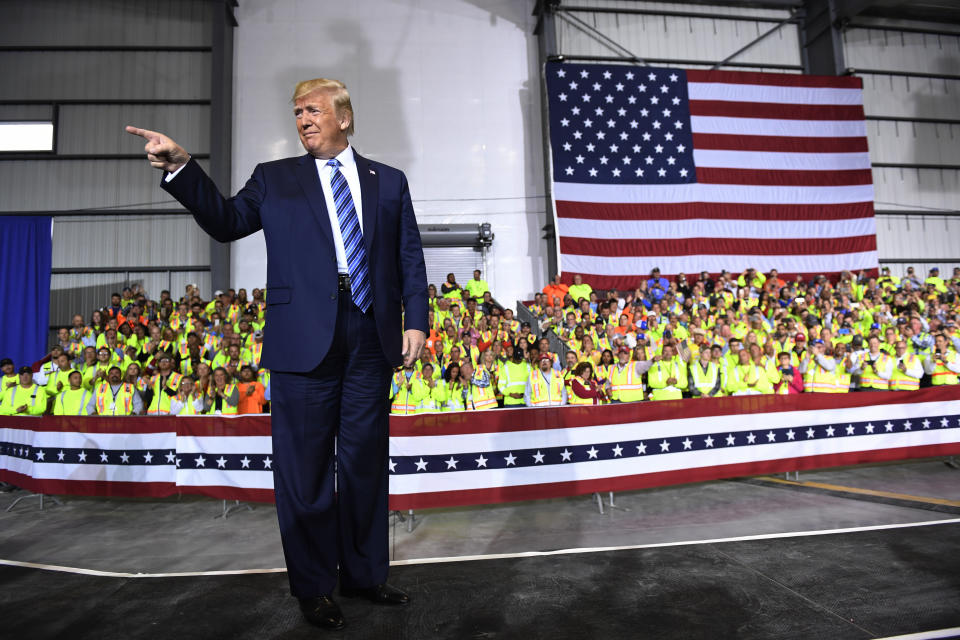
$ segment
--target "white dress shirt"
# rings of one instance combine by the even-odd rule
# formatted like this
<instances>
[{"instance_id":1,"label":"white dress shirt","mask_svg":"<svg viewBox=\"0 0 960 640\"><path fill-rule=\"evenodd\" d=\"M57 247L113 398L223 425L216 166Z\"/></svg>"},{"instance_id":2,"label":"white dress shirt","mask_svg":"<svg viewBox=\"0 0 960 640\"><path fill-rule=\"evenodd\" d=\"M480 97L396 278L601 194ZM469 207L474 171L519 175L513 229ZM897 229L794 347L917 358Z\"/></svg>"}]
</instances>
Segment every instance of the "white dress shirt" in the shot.
<instances>
[{"instance_id":1,"label":"white dress shirt","mask_svg":"<svg viewBox=\"0 0 960 640\"><path fill-rule=\"evenodd\" d=\"M326 164L328 160L316 158L315 160L324 196L334 242L338 268L338 273L347 274L349 270L338 217L330 180L332 168ZM346 180L351 193L361 231L363 233L362 201L357 166L352 147L348 145L336 158L341 163L340 170ZM164 176L167 182L172 181L183 168L182 166L175 171Z\"/></svg>"},{"instance_id":2,"label":"white dress shirt","mask_svg":"<svg viewBox=\"0 0 960 640\"><path fill-rule=\"evenodd\" d=\"M323 191L333 236L338 268L338 272L345 274L349 272L347 259L331 185L332 166L327 165L328 160L316 158L315 160ZM357 167L352 147L348 145L336 158L341 164L339 170L346 179L353 201L360 226L361 234L363 230L363 224L361 194Z\"/></svg>"}]
</instances>

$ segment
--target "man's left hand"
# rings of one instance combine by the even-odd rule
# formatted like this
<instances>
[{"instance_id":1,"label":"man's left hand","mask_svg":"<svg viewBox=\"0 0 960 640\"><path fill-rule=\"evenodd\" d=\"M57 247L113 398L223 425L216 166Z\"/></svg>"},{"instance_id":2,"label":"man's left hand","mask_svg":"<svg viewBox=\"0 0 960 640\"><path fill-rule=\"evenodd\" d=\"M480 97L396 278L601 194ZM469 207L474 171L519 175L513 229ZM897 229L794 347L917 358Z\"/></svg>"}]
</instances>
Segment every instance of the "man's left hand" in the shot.
<instances>
[{"instance_id":1,"label":"man's left hand","mask_svg":"<svg viewBox=\"0 0 960 640\"><path fill-rule=\"evenodd\" d=\"M404 366L411 366L419 356L425 344L426 337L424 332L416 329L410 329L403 332L402 347L402 353Z\"/></svg>"}]
</instances>

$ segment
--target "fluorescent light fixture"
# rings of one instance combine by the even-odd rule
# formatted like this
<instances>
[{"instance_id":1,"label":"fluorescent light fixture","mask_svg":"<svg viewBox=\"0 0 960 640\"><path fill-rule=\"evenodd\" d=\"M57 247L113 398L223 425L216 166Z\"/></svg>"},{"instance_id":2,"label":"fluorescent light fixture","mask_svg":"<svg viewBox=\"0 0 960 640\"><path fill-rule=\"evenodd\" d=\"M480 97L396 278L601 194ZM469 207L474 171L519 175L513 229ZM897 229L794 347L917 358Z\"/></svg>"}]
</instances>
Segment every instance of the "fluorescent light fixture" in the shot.
<instances>
[{"instance_id":1,"label":"fluorescent light fixture","mask_svg":"<svg viewBox=\"0 0 960 640\"><path fill-rule=\"evenodd\" d=\"M53 122L48 121L44 122L30 121L32 122L0 122L0 152L18 152L53 151L53 145L54 127Z\"/></svg>"}]
</instances>

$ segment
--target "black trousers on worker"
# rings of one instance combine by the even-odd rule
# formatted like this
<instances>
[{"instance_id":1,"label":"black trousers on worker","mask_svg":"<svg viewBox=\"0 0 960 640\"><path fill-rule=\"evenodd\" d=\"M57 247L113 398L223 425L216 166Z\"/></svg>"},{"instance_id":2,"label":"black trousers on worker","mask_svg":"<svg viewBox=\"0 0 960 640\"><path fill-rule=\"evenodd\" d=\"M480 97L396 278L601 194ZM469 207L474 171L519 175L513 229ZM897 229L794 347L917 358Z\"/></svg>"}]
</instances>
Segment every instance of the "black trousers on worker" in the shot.
<instances>
[{"instance_id":1,"label":"black trousers on worker","mask_svg":"<svg viewBox=\"0 0 960 640\"><path fill-rule=\"evenodd\" d=\"M272 431L276 506L291 592L295 597L306 598L333 593L339 577L341 587L363 588L386 582L388 567L388 386L392 370L380 346L372 309L363 314L353 303L348 290L340 290L336 326L330 351L315 369L307 373L272 372Z\"/></svg>"}]
</instances>

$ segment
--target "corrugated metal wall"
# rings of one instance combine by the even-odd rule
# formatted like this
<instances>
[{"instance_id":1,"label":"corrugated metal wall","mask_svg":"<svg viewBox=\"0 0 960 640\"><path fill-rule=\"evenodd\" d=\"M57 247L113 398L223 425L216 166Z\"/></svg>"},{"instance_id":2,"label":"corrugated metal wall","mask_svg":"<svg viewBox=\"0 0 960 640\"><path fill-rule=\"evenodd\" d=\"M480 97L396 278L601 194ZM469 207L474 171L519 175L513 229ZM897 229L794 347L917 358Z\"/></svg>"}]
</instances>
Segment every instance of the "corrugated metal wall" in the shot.
<instances>
[{"instance_id":1,"label":"corrugated metal wall","mask_svg":"<svg viewBox=\"0 0 960 640\"><path fill-rule=\"evenodd\" d=\"M932 28L920 23L874 20L875 28L860 26L847 29L842 37L846 65L863 78L871 159L875 166L873 170L878 221L878 247L882 264L890 266L893 273L902 275L909 264L914 264L918 274L925 276L930 268L939 266L942 275L948 275L960 262L957 240L960 234L960 125L960 34L908 32L896 28Z\"/></svg>"},{"instance_id":2,"label":"corrugated metal wall","mask_svg":"<svg viewBox=\"0 0 960 640\"><path fill-rule=\"evenodd\" d=\"M788 10L708 6L704 5L606 0L577 0L575 5L589 10L580 11L571 9L560 12L557 22L557 40L559 52L566 55L591 55L600 56L621 55L618 51L587 33L577 21L582 20L642 59L656 60L659 66L671 66L670 60L684 61L673 66L694 67L707 66L722 60L790 16ZM787 24L733 60L739 69L778 71L769 65L778 65L798 72L801 68L798 30L796 24ZM730 19L668 15L677 12L730 16ZM624 13L593 12L588 9L620 9L625 11L640 10L651 13ZM702 61L703 65L691 64L687 61ZM750 67L750 62L761 66Z\"/></svg>"},{"instance_id":3,"label":"corrugated metal wall","mask_svg":"<svg viewBox=\"0 0 960 640\"><path fill-rule=\"evenodd\" d=\"M53 214L54 222L50 325L64 325L76 311L88 317L91 311L109 302L109 294L129 282L140 282L153 298L168 287L177 296L187 282L197 282L205 295L210 295L210 247L208 238L180 206L159 189L159 172L149 167L143 156L143 141L123 132L123 125L132 124L169 133L206 166L210 148L210 121L212 36L211 19L220 8L216 2L131 0L34 0L30 2L5 2L0 30L0 120L53 118L56 123L56 153L0 156L0 212ZM144 209L165 211L153 215L133 214ZM88 210L97 214L76 216L77 210Z\"/></svg>"}]
</instances>

